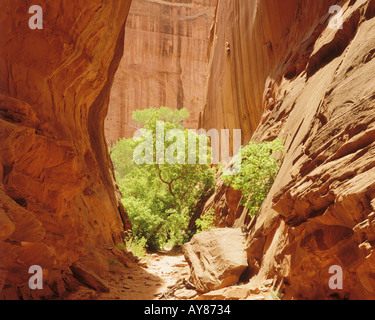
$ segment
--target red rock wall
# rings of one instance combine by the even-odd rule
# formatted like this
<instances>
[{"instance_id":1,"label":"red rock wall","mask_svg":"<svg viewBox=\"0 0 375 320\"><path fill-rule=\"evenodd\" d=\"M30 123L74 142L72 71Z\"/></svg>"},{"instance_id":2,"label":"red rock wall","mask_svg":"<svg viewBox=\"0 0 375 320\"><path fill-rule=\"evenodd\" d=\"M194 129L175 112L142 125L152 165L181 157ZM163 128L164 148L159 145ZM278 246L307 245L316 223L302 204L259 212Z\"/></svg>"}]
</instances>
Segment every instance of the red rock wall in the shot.
<instances>
[{"instance_id":1,"label":"red rock wall","mask_svg":"<svg viewBox=\"0 0 375 320\"><path fill-rule=\"evenodd\" d=\"M204 90L206 79L208 57L207 53L208 49L210 31L213 21L217 0L195 0L183 1L179 0L157 1L133 0L126 25L125 46L124 57L116 74L114 85L111 94L110 104L105 126L105 132L108 143L112 144L122 137L132 137L136 129L132 116L132 111L153 107L167 106L174 109L186 107L191 115L185 125L189 128L197 128L200 113L203 106Z\"/></svg>"},{"instance_id":2,"label":"red rock wall","mask_svg":"<svg viewBox=\"0 0 375 320\"><path fill-rule=\"evenodd\" d=\"M201 119L202 126L208 130L212 128L242 129L243 141L248 142L259 123L260 118L263 112L263 95L265 82L268 76L273 69L280 67L279 63L285 59L291 43L300 43L316 21L312 15L304 16L303 24L296 21L296 7L307 8L316 12L325 13L331 1L303 4L297 0L279 1L275 0L255 1L227 1L223 0L218 3L215 24L211 38L211 44L209 68L209 77L207 83L204 110Z\"/></svg>"},{"instance_id":3,"label":"red rock wall","mask_svg":"<svg viewBox=\"0 0 375 320\"><path fill-rule=\"evenodd\" d=\"M276 279L276 285L280 284L285 298L375 298L374 224L375 206L374 167L375 139L374 130L375 81L372 74L375 66L375 0L344 1L286 0L219 0L215 27L212 32L209 71L204 111L200 123L207 128L242 128L245 140L269 140L279 136L285 139L284 161L276 182L257 217L248 224L248 253L251 282L255 287L266 279ZM44 0L41 4L45 11L43 30L29 30L27 23L30 16L23 0L5 0L0 15L0 195L0 298L29 298L34 295L27 287L29 266L37 264L43 267L46 281L45 291L38 293L46 297L63 294L70 271L69 266L78 261L97 274L104 272L106 261L102 253L116 244L123 229L118 201L113 188L112 174L104 137L104 123L112 81L123 50L123 32L130 1L98 0L69 2L61 0ZM328 7L337 1L345 10L343 30L328 29ZM328 285L329 269L333 265L340 265L344 272L344 290L331 290ZM237 205L228 194L230 206Z\"/></svg>"},{"instance_id":4,"label":"red rock wall","mask_svg":"<svg viewBox=\"0 0 375 320\"><path fill-rule=\"evenodd\" d=\"M124 26L131 1L103 0L77 1L53 0L40 1L44 14L44 30L32 30L28 27L29 9L24 0L6 0L1 3L0 24L0 248L0 298L29 298L32 294L28 287L28 268L32 265L40 265L44 270L45 290L37 294L48 296L64 292L64 284L62 280L73 262L82 261L98 274L102 271L98 266L102 250L115 246L123 229L118 201L114 191L111 167L104 138L104 121L113 77L121 57L123 48Z\"/></svg>"},{"instance_id":5,"label":"red rock wall","mask_svg":"<svg viewBox=\"0 0 375 320\"><path fill-rule=\"evenodd\" d=\"M375 0L343 1L327 1L271 0L245 1L219 1L211 58L211 70L202 122L206 127L242 128L246 142L250 138L257 141L270 140L278 136L285 140L283 164L274 186L256 218L249 224L248 251L251 283L255 288L266 279L276 279L276 285L280 284L285 298L349 298L375 298L374 224L375 207L374 168L375 137L374 132L375 81L372 75L375 65L375 39L374 32ZM343 30L329 29L329 6L336 2L345 10ZM339 265L344 273L342 290L331 290L328 284L330 278L329 269L332 265Z\"/></svg>"}]
</instances>

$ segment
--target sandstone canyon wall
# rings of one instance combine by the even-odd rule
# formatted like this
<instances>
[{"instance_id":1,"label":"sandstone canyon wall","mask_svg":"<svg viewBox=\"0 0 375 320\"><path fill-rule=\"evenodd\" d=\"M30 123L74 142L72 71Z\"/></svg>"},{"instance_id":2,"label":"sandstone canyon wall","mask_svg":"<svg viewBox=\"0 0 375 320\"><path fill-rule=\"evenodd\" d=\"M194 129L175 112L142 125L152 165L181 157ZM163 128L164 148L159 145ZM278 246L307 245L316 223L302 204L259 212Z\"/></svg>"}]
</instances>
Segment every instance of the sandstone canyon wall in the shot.
<instances>
[{"instance_id":1,"label":"sandstone canyon wall","mask_svg":"<svg viewBox=\"0 0 375 320\"><path fill-rule=\"evenodd\" d=\"M104 138L104 120L107 109L111 84L123 50L124 26L130 4L130 0L95 0L85 1L45 0L40 2L44 15L43 30L31 30L28 25L29 9L24 0L4 0L0 16L0 256L0 298L29 298L33 295L48 297L63 294L68 283L71 265L78 262L99 274L106 265L101 262L101 253L117 244L127 222L114 190L111 166ZM28 284L30 265L40 265L43 269L45 286L43 290L31 293Z\"/></svg>"},{"instance_id":2,"label":"sandstone canyon wall","mask_svg":"<svg viewBox=\"0 0 375 320\"><path fill-rule=\"evenodd\" d=\"M252 139L260 141L283 137L285 145L281 170L270 193L257 216L250 221L238 203L240 195L232 190L219 188L212 203L221 214L221 226L244 226L247 232L247 251L249 267L247 289L256 288L266 280L274 279L286 298L375 298L375 264L373 250L375 243L375 190L374 181L375 127L375 81L371 72L375 67L375 0L317 0L219 0L210 37L209 74L200 124L206 128L242 129L244 142ZM29 30L27 23L30 16L23 0L5 0L0 15L0 178L0 298L30 298L34 294L28 288L28 268L32 265L43 266L46 283L45 290L37 293L45 297L62 296L78 264L100 275L107 264L104 253L113 248L127 224L127 219L116 194L104 136L104 123L113 79L123 51L124 27L130 1L104 0L76 1L44 0L44 30ZM170 65L172 69L178 64L173 55L177 52L188 55L195 44L204 52L202 41L179 44L166 37L155 50L172 56ZM181 5L159 7L159 16L172 17L172 11L196 19L202 2L185 2ZM331 290L328 285L329 267L339 265L344 270L344 286L342 290ZM343 29L329 29L329 7L336 3L344 7ZM169 102L158 84L145 101ZM139 2L131 24L141 23L140 15L154 16ZM145 73L133 56L132 71L140 73L130 80L130 84ZM200 82L204 76L198 60L195 69ZM139 40L138 45L152 56L151 47ZM178 96L175 92L171 101L177 106ZM186 20L180 28L189 33ZM133 34L134 44L141 30ZM178 30L178 19L171 24ZM159 6L161 2L153 2L151 8ZM145 28L156 25L156 19ZM186 98L188 90L183 86Z\"/></svg>"},{"instance_id":3,"label":"sandstone canyon wall","mask_svg":"<svg viewBox=\"0 0 375 320\"><path fill-rule=\"evenodd\" d=\"M131 138L136 130L132 115L132 111L153 107L166 106L173 109L186 107L192 116L185 122L185 127L196 129L203 104L208 58L208 51L210 32L213 23L217 0L171 0L165 1L133 0L126 25L124 57L116 74L110 100L108 114L105 124L105 131L107 142L111 145L123 137Z\"/></svg>"},{"instance_id":4,"label":"sandstone canyon wall","mask_svg":"<svg viewBox=\"0 0 375 320\"><path fill-rule=\"evenodd\" d=\"M280 137L284 139L283 165L272 189L258 214L247 226L248 236L249 288L255 288L266 279L274 280L282 289L285 298L339 298L344 299L375 298L375 260L374 256L375 216L374 156L375 150L375 81L372 74L375 67L375 0L342 1L262 0L257 1L237 0L230 1L220 0L218 7L210 57L210 72L204 111L200 122L206 127L242 128L245 140L265 141ZM332 265L339 265L344 273L343 290L331 290L328 284L330 277L329 270ZM329 9L334 3L343 7L343 29L329 28ZM225 196L221 207L228 211L228 205L235 209L239 202L225 203ZM241 215L237 213L236 219L244 224L246 212Z\"/></svg>"}]
</instances>

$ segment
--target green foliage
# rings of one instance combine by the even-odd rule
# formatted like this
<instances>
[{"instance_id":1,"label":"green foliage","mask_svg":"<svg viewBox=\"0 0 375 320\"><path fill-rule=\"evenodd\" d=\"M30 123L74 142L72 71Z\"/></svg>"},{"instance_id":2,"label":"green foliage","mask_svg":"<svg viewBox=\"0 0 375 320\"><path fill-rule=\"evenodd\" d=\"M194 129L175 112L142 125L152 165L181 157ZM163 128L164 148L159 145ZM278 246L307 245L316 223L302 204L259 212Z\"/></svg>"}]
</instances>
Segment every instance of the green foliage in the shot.
<instances>
[{"instance_id":1,"label":"green foliage","mask_svg":"<svg viewBox=\"0 0 375 320\"><path fill-rule=\"evenodd\" d=\"M125 177L127 173L131 172L134 166L133 157L133 151L137 144L133 139L121 139L110 151L111 158L114 166L115 172L116 177L121 179Z\"/></svg>"},{"instance_id":2,"label":"green foliage","mask_svg":"<svg viewBox=\"0 0 375 320\"><path fill-rule=\"evenodd\" d=\"M116 248L123 251L130 252L134 255L133 256L139 259L147 259L146 243L148 241L144 238L139 239L139 238L133 235L132 231L129 230L125 232L124 237L124 241L117 244ZM110 265L117 265L117 263L113 264L110 260Z\"/></svg>"},{"instance_id":3,"label":"green foliage","mask_svg":"<svg viewBox=\"0 0 375 320\"><path fill-rule=\"evenodd\" d=\"M138 124L143 126L146 128L152 127L157 121L161 121L166 123L170 123L181 129L184 129L180 124L190 116L189 112L184 108L180 110L173 110L169 108L165 107L160 107L159 109L153 108L142 110L137 110L133 112L132 117Z\"/></svg>"},{"instance_id":4,"label":"green foliage","mask_svg":"<svg viewBox=\"0 0 375 320\"><path fill-rule=\"evenodd\" d=\"M280 139L273 140L275 141L261 143L251 142L245 147L241 148L241 163L237 162L235 166L240 168L239 173L234 176L224 176L224 180L228 185L230 184L233 188L242 192L243 196L243 202L242 202L249 211L249 215L255 216L272 186L280 168L280 162L271 154L274 152L283 150L283 145Z\"/></svg>"},{"instance_id":5,"label":"green foliage","mask_svg":"<svg viewBox=\"0 0 375 320\"><path fill-rule=\"evenodd\" d=\"M181 245L189 239L187 229L191 216L191 209L199 198L203 196L206 190L214 185L214 173L209 164L199 164L199 148L207 143L207 137L197 135L188 130L184 129L180 123L188 117L189 113L184 109L174 111L168 108L162 107L158 109L153 108L134 112L132 117L143 129L143 133L149 132L152 139L152 150L145 148L137 159L135 155L147 141L147 134L138 139L123 139L118 142L111 151L111 156L114 166L116 178L123 196L122 202L127 211L133 226L133 234L136 239L145 239L147 247L154 249L162 248L167 244ZM161 142L156 139L160 121L164 122L164 144L163 151L171 157L176 159L176 164L157 164L157 144ZM184 145L179 149L173 147L179 143L177 138L167 140L167 131L179 129L184 138ZM188 140L195 139L196 143L196 164L187 164L191 154L188 149ZM141 164L137 161L139 157L146 157L148 151L152 161Z\"/></svg>"},{"instance_id":6,"label":"green foliage","mask_svg":"<svg viewBox=\"0 0 375 320\"><path fill-rule=\"evenodd\" d=\"M147 255L146 248L145 250L147 240L144 238L139 238L133 235L131 231L129 231L125 233L125 237L124 242L126 250L133 253L134 256L140 259L145 258Z\"/></svg>"},{"instance_id":7,"label":"green foliage","mask_svg":"<svg viewBox=\"0 0 375 320\"><path fill-rule=\"evenodd\" d=\"M196 220L197 232L198 233L205 231L210 230L215 228L215 211L214 209L210 209L205 213L198 219Z\"/></svg>"}]
</instances>

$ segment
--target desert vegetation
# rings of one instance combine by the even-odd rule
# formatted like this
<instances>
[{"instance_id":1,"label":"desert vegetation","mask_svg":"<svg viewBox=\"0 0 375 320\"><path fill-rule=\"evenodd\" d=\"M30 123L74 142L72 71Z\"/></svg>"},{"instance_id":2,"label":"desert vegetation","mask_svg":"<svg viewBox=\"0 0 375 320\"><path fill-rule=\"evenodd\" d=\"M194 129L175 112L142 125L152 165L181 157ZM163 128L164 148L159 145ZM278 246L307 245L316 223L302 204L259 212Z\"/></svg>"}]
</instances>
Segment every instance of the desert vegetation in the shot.
<instances>
[{"instance_id":1,"label":"desert vegetation","mask_svg":"<svg viewBox=\"0 0 375 320\"><path fill-rule=\"evenodd\" d=\"M133 118L139 126L142 137L138 137L119 140L110 151L115 170L116 178L123 196L122 202L131 220L133 226L131 235L127 234L126 242L134 248L144 246L156 250L183 244L190 240L194 232L200 232L215 228L215 212L210 210L194 220L195 226L194 231L189 229L195 205L209 190L213 190L215 183L215 174L224 165L212 166L210 162L210 155L209 138L205 136L200 136L185 128L180 124L190 116L186 109L174 110L164 107L157 109L153 108L133 112ZM243 193L243 203L249 210L249 214L254 216L265 198L278 172L280 163L272 154L283 149L282 142L277 138L275 141L262 143L251 142L241 150L241 157L237 159L233 165L238 171L237 175L222 176L226 183L239 190ZM174 138L168 137L168 133L177 129L185 138L180 142L177 133ZM194 162L191 158L192 151L188 144L192 139L191 134L195 142ZM200 157L202 149L208 152L205 163L201 163ZM158 127L162 122L164 130L158 133ZM175 161L165 161L168 155ZM158 153L162 147L162 160ZM147 138L151 144L147 145ZM153 161L144 161L148 158ZM138 248L134 251L140 252Z\"/></svg>"},{"instance_id":2,"label":"desert vegetation","mask_svg":"<svg viewBox=\"0 0 375 320\"><path fill-rule=\"evenodd\" d=\"M275 180L280 168L281 161L276 158L273 154L277 152L283 152L283 145L282 140L276 139L270 142L257 143L252 141L246 146L241 149L241 157L237 158L236 162L233 164L236 168L237 174L233 176L223 176L225 183L242 192L242 203L248 210L249 215L255 216L267 195Z\"/></svg>"},{"instance_id":3,"label":"desert vegetation","mask_svg":"<svg viewBox=\"0 0 375 320\"><path fill-rule=\"evenodd\" d=\"M192 209L197 201L210 189L214 186L214 168L211 168L210 163L204 164L190 164L182 162L160 164L156 160L156 145L160 142L156 139L157 123L163 122L166 130L180 130L188 141L188 135L192 133L182 127L180 123L188 117L189 113L184 109L176 111L163 107L159 109L150 109L134 112L133 117L142 128L152 134L153 148L153 160L151 164L138 164L134 156L137 150L147 137L122 139L111 149L111 155L115 170L115 174L123 196L122 202L128 213L133 225L132 233L135 239L146 244L148 248L157 249L183 244L191 237L188 228L191 217ZM174 156L179 157L177 148L172 152L170 148L178 141L174 140L165 142L163 151L174 153ZM196 135L194 137L197 141L197 150L202 143L207 142L207 138ZM188 148L183 145L184 157L188 158Z\"/></svg>"}]
</instances>

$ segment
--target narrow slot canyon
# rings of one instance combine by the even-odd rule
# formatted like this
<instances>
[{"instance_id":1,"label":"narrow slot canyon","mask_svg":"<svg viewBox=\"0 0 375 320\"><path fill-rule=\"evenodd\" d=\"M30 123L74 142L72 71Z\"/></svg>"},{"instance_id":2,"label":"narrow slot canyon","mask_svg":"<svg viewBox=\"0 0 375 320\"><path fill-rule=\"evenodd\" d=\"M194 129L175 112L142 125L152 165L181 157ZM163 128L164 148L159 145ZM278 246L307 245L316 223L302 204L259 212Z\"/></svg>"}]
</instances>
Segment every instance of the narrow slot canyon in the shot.
<instances>
[{"instance_id":1,"label":"narrow slot canyon","mask_svg":"<svg viewBox=\"0 0 375 320\"><path fill-rule=\"evenodd\" d=\"M375 81L371 72L375 67L375 0L77 0L44 0L34 6L34 1L4 0L0 14L0 233L0 300L371 300L375 298L375 183ZM240 144L242 150L234 158L223 160L226 148L233 157Z\"/></svg>"}]
</instances>

